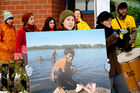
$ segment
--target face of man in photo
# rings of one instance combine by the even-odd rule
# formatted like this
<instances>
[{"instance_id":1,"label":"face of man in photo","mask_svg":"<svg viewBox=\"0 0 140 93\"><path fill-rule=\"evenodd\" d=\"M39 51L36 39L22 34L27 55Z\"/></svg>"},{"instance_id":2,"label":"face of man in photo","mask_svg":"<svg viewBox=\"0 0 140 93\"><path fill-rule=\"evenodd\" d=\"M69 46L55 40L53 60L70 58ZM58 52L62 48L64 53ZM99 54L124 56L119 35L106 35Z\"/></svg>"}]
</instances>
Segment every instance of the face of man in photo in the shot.
<instances>
[{"instance_id":1,"label":"face of man in photo","mask_svg":"<svg viewBox=\"0 0 140 93\"><path fill-rule=\"evenodd\" d=\"M69 53L66 55L65 56L67 62L71 62L73 59L73 55L70 53Z\"/></svg>"},{"instance_id":2,"label":"face of man in photo","mask_svg":"<svg viewBox=\"0 0 140 93\"><path fill-rule=\"evenodd\" d=\"M127 8L121 8L119 9L119 13L121 16L125 16L127 12Z\"/></svg>"}]
</instances>

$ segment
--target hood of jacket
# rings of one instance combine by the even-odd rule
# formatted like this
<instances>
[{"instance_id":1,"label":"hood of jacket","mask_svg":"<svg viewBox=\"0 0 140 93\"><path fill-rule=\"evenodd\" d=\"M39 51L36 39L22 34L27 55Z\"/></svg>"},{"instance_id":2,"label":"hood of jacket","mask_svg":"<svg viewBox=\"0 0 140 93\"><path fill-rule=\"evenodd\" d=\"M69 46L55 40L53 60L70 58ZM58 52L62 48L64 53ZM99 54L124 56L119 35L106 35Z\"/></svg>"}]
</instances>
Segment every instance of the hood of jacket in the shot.
<instances>
[{"instance_id":1,"label":"hood of jacket","mask_svg":"<svg viewBox=\"0 0 140 93\"><path fill-rule=\"evenodd\" d=\"M125 16L127 15L123 16L119 13L119 9L118 9L120 5L120 4L125 3L127 2L119 2L115 4L116 12L117 17L121 20L123 20L127 17ZM126 12L126 14L127 14L127 13Z\"/></svg>"}]
</instances>

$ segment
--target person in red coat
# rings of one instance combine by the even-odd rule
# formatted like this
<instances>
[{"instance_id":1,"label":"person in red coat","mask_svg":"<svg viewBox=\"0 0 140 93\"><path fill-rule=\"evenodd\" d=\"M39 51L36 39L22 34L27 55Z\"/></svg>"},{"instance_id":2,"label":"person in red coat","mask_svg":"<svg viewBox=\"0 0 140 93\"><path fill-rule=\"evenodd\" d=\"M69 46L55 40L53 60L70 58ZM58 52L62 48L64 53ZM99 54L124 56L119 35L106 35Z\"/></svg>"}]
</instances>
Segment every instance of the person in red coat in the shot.
<instances>
[{"instance_id":1,"label":"person in red coat","mask_svg":"<svg viewBox=\"0 0 140 93\"><path fill-rule=\"evenodd\" d=\"M23 23L23 28L20 29L17 34L16 41L15 55L14 58L16 60L20 60L21 59L22 60L23 58L24 65L27 65L28 64L27 57L27 52L26 37L26 32L32 32L39 31L39 29L34 25L35 21L35 19L32 13L27 13L22 16L22 21L24 24Z\"/></svg>"},{"instance_id":2,"label":"person in red coat","mask_svg":"<svg viewBox=\"0 0 140 93\"><path fill-rule=\"evenodd\" d=\"M28 73L27 69L28 65L27 52L26 37L26 32L32 32L39 31L39 29L34 25L35 21L35 19L32 13L27 13L22 16L23 27L18 31L16 39L16 46L15 50L14 59L18 61L17 62L21 63L22 64L21 69L22 67L24 71L25 68L28 75ZM30 87L28 86L28 87L27 89L27 85L29 85L29 79L28 80L28 84L27 81L25 80L21 80L21 83L25 90L30 91Z\"/></svg>"}]
</instances>

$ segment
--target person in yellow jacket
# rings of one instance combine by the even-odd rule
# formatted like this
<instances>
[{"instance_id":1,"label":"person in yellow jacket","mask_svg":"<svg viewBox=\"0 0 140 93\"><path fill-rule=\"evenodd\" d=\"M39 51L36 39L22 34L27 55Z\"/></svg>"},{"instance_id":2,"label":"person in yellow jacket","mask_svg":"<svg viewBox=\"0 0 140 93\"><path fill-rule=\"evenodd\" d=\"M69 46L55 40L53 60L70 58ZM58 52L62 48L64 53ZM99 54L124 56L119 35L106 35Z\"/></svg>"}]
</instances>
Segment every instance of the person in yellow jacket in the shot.
<instances>
[{"instance_id":1,"label":"person in yellow jacket","mask_svg":"<svg viewBox=\"0 0 140 93\"><path fill-rule=\"evenodd\" d=\"M15 27L13 25L13 16L10 12L6 10L3 15L4 17L4 22L1 24L0 29L0 61L2 61L1 64L2 64L2 68L8 68L8 64L9 64L8 60L12 60L13 62L14 58L14 53L16 41L16 34ZM4 70L2 70L2 77L1 82L3 87L8 88L8 86L9 86L10 90L13 88L13 85L9 85L8 84L7 78L7 74L8 72ZM15 71L11 68L9 68L9 74L10 72L9 76L12 81L13 81L14 78L12 77L12 73Z\"/></svg>"},{"instance_id":2,"label":"person in yellow jacket","mask_svg":"<svg viewBox=\"0 0 140 93\"><path fill-rule=\"evenodd\" d=\"M112 21L112 28L115 30L117 30L121 33L125 32L129 32L128 33L122 36L120 33L120 39L121 38L120 40L122 44L119 44L121 45L123 44L124 45L119 47L123 48L124 51L130 51L133 46L134 48L134 42L136 38L137 31L134 18L132 17L134 16L127 15L127 7L128 7L126 2L120 2L116 4L116 15L117 13L116 19L115 17Z\"/></svg>"},{"instance_id":3,"label":"person in yellow jacket","mask_svg":"<svg viewBox=\"0 0 140 93\"><path fill-rule=\"evenodd\" d=\"M88 24L84 21L81 19L83 18L82 11L79 9L74 9L73 12L76 18L75 24L76 22L75 26L75 30L90 30L90 28Z\"/></svg>"}]
</instances>

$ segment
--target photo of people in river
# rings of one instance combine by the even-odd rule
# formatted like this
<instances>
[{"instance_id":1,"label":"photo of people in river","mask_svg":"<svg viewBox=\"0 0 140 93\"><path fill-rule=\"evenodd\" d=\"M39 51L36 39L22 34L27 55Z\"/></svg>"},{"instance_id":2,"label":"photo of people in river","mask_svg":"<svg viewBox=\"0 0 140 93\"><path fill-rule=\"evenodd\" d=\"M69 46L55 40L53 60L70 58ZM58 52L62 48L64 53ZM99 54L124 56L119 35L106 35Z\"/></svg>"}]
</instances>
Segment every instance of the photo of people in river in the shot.
<instances>
[{"instance_id":1,"label":"photo of people in river","mask_svg":"<svg viewBox=\"0 0 140 93\"><path fill-rule=\"evenodd\" d=\"M103 29L99 29L97 30L92 30L70 31L48 32L33 32L26 33L28 52L28 58L29 66L33 67L33 72L30 78L30 82L31 92L34 93L58 93L58 91L62 91L59 93L65 93L66 91L69 93L88 93L92 92L97 93L108 93L110 92L110 88L109 75L107 70L106 69L105 64L109 61L107 60L106 51L105 34Z\"/></svg>"}]
</instances>

